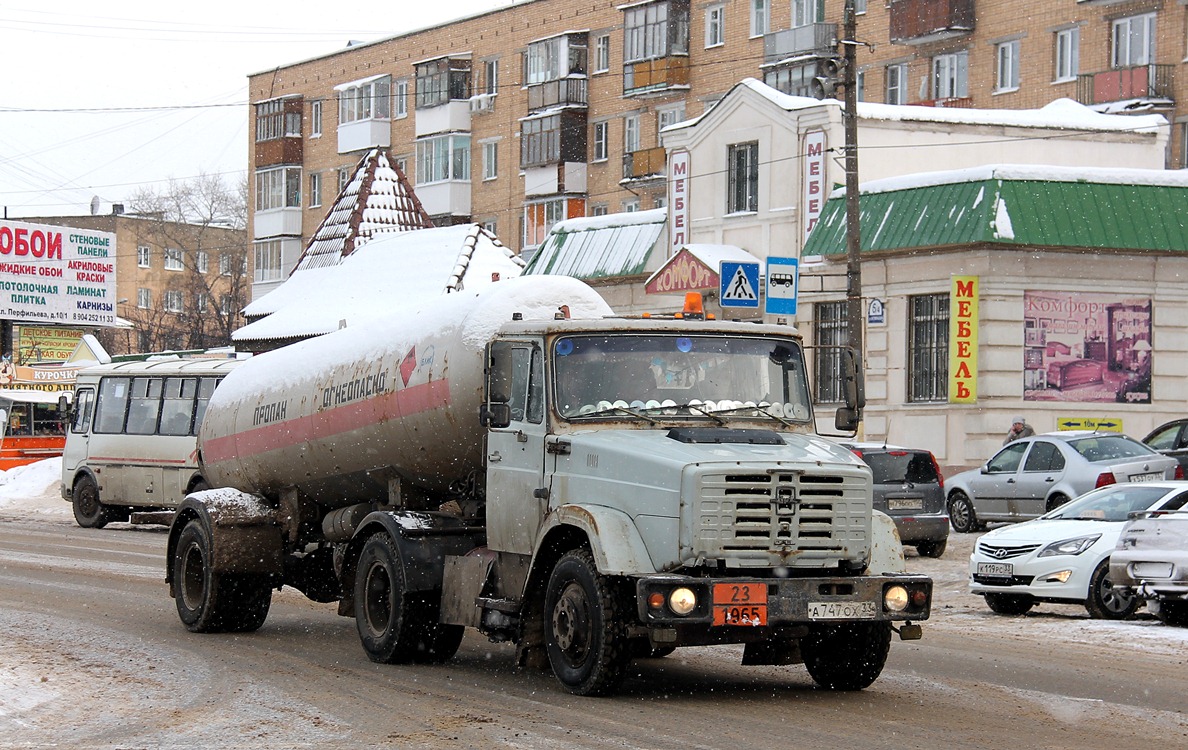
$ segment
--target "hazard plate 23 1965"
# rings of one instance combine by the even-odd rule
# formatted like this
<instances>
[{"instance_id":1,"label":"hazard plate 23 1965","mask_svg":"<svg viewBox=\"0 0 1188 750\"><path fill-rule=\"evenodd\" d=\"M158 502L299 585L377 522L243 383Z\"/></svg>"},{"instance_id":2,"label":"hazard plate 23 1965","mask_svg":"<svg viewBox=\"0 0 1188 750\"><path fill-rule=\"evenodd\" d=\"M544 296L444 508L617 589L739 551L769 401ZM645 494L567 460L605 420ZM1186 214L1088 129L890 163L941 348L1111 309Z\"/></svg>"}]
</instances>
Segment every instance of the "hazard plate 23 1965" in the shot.
<instances>
[{"instance_id":1,"label":"hazard plate 23 1965","mask_svg":"<svg viewBox=\"0 0 1188 750\"><path fill-rule=\"evenodd\" d=\"M767 624L767 585L763 583L716 583L713 588L713 624L717 626L763 626Z\"/></svg>"},{"instance_id":2,"label":"hazard plate 23 1965","mask_svg":"<svg viewBox=\"0 0 1188 750\"><path fill-rule=\"evenodd\" d=\"M871 601L850 601L846 602L808 602L808 616L810 620L839 620L862 619L874 619L877 615L876 603Z\"/></svg>"}]
</instances>

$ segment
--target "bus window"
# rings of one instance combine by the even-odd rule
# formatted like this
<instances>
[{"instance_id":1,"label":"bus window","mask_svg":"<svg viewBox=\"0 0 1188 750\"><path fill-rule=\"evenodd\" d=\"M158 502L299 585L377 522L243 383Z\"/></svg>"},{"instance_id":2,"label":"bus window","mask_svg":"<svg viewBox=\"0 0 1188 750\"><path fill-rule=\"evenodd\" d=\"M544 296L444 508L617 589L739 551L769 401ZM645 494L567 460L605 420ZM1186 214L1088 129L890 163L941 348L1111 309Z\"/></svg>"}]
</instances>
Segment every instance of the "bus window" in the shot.
<instances>
[{"instance_id":1,"label":"bus window","mask_svg":"<svg viewBox=\"0 0 1188 750\"><path fill-rule=\"evenodd\" d=\"M207 378L205 377L201 379L198 391L193 433L196 434L200 426L210 398L221 378Z\"/></svg>"},{"instance_id":2,"label":"bus window","mask_svg":"<svg viewBox=\"0 0 1188 750\"><path fill-rule=\"evenodd\" d=\"M143 377L132 378L126 430L128 434L147 435L156 434L161 402L162 381L158 378Z\"/></svg>"},{"instance_id":3,"label":"bus window","mask_svg":"<svg viewBox=\"0 0 1188 750\"><path fill-rule=\"evenodd\" d=\"M190 435L198 382L196 378L169 377L164 380L164 398L161 415L160 434L171 436Z\"/></svg>"},{"instance_id":4,"label":"bus window","mask_svg":"<svg viewBox=\"0 0 1188 750\"><path fill-rule=\"evenodd\" d=\"M129 394L129 378L103 378L100 384L97 413L95 419L95 432L113 434L122 433Z\"/></svg>"},{"instance_id":5,"label":"bus window","mask_svg":"<svg viewBox=\"0 0 1188 750\"><path fill-rule=\"evenodd\" d=\"M86 433L90 428L90 424L93 405L93 390L88 388L78 390L75 399L74 417L71 426L71 431L75 433Z\"/></svg>"}]
</instances>

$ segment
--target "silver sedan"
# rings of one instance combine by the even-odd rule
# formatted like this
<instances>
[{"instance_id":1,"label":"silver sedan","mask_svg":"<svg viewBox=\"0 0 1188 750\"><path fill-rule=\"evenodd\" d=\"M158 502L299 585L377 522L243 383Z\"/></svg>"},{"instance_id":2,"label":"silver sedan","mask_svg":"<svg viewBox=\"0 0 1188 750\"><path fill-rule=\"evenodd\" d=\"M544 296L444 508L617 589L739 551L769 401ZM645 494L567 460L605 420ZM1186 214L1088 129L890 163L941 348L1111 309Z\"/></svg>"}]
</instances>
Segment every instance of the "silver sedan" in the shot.
<instances>
[{"instance_id":1,"label":"silver sedan","mask_svg":"<svg viewBox=\"0 0 1188 750\"><path fill-rule=\"evenodd\" d=\"M961 533L975 531L994 521L1016 522L1035 518L1092 489L1120 482L1158 481L1184 478L1183 469L1175 459L1161 455L1142 443L1122 434L1079 431L1063 431L1042 434L1018 440L1005 446L980 468L956 474L946 482L948 512L953 529Z\"/></svg>"}]
</instances>

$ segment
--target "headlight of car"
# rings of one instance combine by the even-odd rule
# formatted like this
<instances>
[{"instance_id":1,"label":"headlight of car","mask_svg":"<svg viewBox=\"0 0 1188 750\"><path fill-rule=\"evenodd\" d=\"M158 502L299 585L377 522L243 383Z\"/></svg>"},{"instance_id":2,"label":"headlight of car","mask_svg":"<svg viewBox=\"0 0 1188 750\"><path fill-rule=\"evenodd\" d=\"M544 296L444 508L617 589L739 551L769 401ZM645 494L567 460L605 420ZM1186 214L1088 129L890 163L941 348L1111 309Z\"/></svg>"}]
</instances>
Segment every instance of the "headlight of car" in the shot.
<instances>
[{"instance_id":1,"label":"headlight of car","mask_svg":"<svg viewBox=\"0 0 1188 750\"><path fill-rule=\"evenodd\" d=\"M1048 545L1041 550L1037 556L1038 558L1066 555L1079 555L1088 549L1100 538L1101 534L1096 534L1059 541Z\"/></svg>"}]
</instances>

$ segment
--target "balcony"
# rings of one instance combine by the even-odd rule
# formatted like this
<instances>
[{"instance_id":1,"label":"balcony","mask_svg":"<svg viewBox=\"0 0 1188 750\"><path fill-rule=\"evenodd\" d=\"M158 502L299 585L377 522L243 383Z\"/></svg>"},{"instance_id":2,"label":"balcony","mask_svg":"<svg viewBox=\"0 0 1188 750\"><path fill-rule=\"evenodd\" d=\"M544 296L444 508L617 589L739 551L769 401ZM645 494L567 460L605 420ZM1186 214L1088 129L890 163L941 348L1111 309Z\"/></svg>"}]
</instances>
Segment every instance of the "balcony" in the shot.
<instances>
[{"instance_id":1,"label":"balcony","mask_svg":"<svg viewBox=\"0 0 1188 750\"><path fill-rule=\"evenodd\" d=\"M303 140L300 135L296 135L255 142L255 149L254 168L258 169L272 166L287 165L299 165L303 163Z\"/></svg>"},{"instance_id":2,"label":"balcony","mask_svg":"<svg viewBox=\"0 0 1188 750\"><path fill-rule=\"evenodd\" d=\"M796 57L826 57L837 53L837 24L827 23L816 23L770 33L764 35L764 64L770 64Z\"/></svg>"},{"instance_id":3,"label":"balcony","mask_svg":"<svg viewBox=\"0 0 1188 750\"><path fill-rule=\"evenodd\" d=\"M913 106L922 106L942 108L973 108L974 106L972 97L948 97L929 100L924 100L908 103Z\"/></svg>"},{"instance_id":4,"label":"balcony","mask_svg":"<svg viewBox=\"0 0 1188 750\"><path fill-rule=\"evenodd\" d=\"M666 158L666 149L662 147L656 147L623 154L623 180L635 180L656 177L661 177L665 176Z\"/></svg>"},{"instance_id":5,"label":"balcony","mask_svg":"<svg viewBox=\"0 0 1188 750\"><path fill-rule=\"evenodd\" d=\"M363 119L339 124L337 128L337 150L339 154L344 154L379 147L388 148L391 144L391 120L386 119Z\"/></svg>"},{"instance_id":6,"label":"balcony","mask_svg":"<svg viewBox=\"0 0 1188 750\"><path fill-rule=\"evenodd\" d=\"M1077 75L1077 99L1081 104L1090 105L1121 101L1131 99L1154 98L1173 100L1172 79L1172 65L1152 65L1121 68L1095 73Z\"/></svg>"},{"instance_id":7,"label":"balcony","mask_svg":"<svg viewBox=\"0 0 1188 750\"><path fill-rule=\"evenodd\" d=\"M583 77L578 78L568 77L536 84L529 85L527 89L529 112L535 112L556 107L586 107L588 103L587 79Z\"/></svg>"},{"instance_id":8,"label":"balcony","mask_svg":"<svg viewBox=\"0 0 1188 750\"><path fill-rule=\"evenodd\" d=\"M624 96L638 96L650 94L662 94L673 89L689 87L689 58L682 55L624 63Z\"/></svg>"},{"instance_id":9,"label":"balcony","mask_svg":"<svg viewBox=\"0 0 1188 750\"><path fill-rule=\"evenodd\" d=\"M919 45L964 36L972 33L975 27L975 0L892 0L889 6L890 34L890 43L905 45Z\"/></svg>"}]
</instances>

